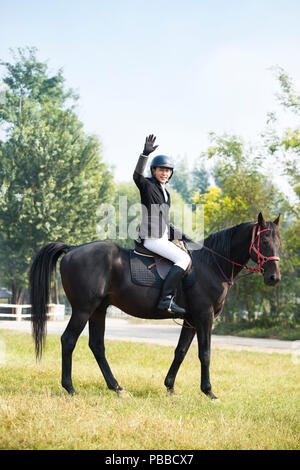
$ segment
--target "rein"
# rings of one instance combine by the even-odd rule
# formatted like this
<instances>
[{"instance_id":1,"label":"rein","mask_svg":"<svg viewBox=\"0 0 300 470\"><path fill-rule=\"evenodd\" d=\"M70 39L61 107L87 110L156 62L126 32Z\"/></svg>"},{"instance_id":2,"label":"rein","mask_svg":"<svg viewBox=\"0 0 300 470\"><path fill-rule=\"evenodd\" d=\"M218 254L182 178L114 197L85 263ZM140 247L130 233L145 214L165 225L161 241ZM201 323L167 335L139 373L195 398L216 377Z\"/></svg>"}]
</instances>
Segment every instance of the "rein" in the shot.
<instances>
[{"instance_id":1,"label":"rein","mask_svg":"<svg viewBox=\"0 0 300 470\"><path fill-rule=\"evenodd\" d=\"M257 223L253 226L251 244L249 250L250 258L252 250L257 254L257 260L258 268L253 268L245 264L241 264L234 261L226 257L203 245L202 249L203 248L215 255L220 257L234 265L241 267L250 271L248 274L251 274L255 272L261 273L265 272L262 267L266 262L273 260L278 262L280 258L275 256L267 257L261 254L260 249L260 235L264 232L272 229L268 228L261 230L261 227L258 225L257 233L255 237L255 231ZM215 260L218 267L226 281L229 285L233 285L235 283L226 276L218 262ZM257 248L254 246L257 239ZM238 279L245 276L239 276Z\"/></svg>"}]
</instances>

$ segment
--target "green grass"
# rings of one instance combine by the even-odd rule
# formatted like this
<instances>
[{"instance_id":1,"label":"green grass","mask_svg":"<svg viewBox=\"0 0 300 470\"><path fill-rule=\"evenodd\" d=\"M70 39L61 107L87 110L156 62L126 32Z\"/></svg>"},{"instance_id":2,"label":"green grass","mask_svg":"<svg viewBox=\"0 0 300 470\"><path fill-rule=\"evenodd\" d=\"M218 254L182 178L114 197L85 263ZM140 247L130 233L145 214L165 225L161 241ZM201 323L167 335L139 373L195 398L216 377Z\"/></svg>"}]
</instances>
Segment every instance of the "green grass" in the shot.
<instances>
[{"instance_id":1,"label":"green grass","mask_svg":"<svg viewBox=\"0 0 300 470\"><path fill-rule=\"evenodd\" d=\"M216 321L213 331L213 334L226 335L233 335L243 337L268 338L283 340L288 340L292 341L299 340L300 336L300 325L293 325L289 327L281 325L276 325L267 327L260 325L258 321L257 324L251 325L251 322L247 323L246 322L234 323L234 322L227 324L221 321Z\"/></svg>"},{"instance_id":2,"label":"green grass","mask_svg":"<svg viewBox=\"0 0 300 470\"><path fill-rule=\"evenodd\" d=\"M1 363L0 370L0 449L178 449L183 450L206 449L299 449L299 365L288 355L272 354L215 349L212 353L211 377L214 391L220 398L220 402L212 402L200 392L199 385L200 370L196 347L192 346L179 372L176 384L177 395L169 397L164 388L163 381L172 359L174 348L154 345L112 341L106 341L107 358L118 381L132 396L123 400L107 389L102 376L88 346L86 337L80 337L73 355L73 379L78 395L71 397L60 387L60 338L49 334L42 364L36 365L31 335L1 330L0 335Z\"/></svg>"}]
</instances>

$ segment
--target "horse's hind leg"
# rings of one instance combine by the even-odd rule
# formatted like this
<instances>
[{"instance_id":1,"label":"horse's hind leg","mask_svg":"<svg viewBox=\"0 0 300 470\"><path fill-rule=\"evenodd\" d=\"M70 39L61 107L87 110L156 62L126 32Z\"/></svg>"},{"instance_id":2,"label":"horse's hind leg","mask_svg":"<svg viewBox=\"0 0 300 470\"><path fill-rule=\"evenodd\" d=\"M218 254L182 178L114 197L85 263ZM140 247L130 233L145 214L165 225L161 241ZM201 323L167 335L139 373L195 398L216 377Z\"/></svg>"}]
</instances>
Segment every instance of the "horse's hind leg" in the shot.
<instances>
[{"instance_id":1,"label":"horse's hind leg","mask_svg":"<svg viewBox=\"0 0 300 470\"><path fill-rule=\"evenodd\" d=\"M72 382L72 376L71 378L72 368L72 354L79 336L83 330L91 313L73 309L71 318L61 338L62 350L62 386L66 389L69 394L73 395L75 392Z\"/></svg>"},{"instance_id":2,"label":"horse's hind leg","mask_svg":"<svg viewBox=\"0 0 300 470\"><path fill-rule=\"evenodd\" d=\"M105 325L106 309L97 309L93 314L89 320L89 346L92 351L102 373L107 385L109 389L116 391L118 394L122 393L122 389L113 375L110 368L105 356L104 336L105 332Z\"/></svg>"},{"instance_id":3,"label":"horse's hind leg","mask_svg":"<svg viewBox=\"0 0 300 470\"><path fill-rule=\"evenodd\" d=\"M175 354L174 359L170 368L167 375L164 383L170 393L174 393L174 385L176 376L179 369L182 363L191 344L196 332L196 330L190 327L184 322L181 332L178 344L175 350Z\"/></svg>"}]
</instances>

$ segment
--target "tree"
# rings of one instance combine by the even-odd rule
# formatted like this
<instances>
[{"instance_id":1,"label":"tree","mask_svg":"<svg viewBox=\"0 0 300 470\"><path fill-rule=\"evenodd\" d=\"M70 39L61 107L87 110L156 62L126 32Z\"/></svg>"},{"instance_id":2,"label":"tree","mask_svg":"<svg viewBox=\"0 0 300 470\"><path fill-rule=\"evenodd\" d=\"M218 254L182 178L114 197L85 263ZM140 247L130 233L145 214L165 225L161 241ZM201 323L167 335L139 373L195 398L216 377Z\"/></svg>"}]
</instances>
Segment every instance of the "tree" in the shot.
<instances>
[{"instance_id":1,"label":"tree","mask_svg":"<svg viewBox=\"0 0 300 470\"><path fill-rule=\"evenodd\" d=\"M14 303L21 301L23 291L27 284L27 271L33 256L39 247L51 240L60 240L70 244L77 244L96 239L97 207L111 197L113 181L111 170L101 161L100 144L97 138L84 133L82 124L78 119L75 112L75 105L78 98L71 89L66 90L62 70L50 77L48 66L37 59L37 49L19 49L12 63L0 62L5 68L6 74L3 79L7 89L4 100L0 103L0 125L5 134L5 139L0 141L0 196L0 217L1 231L0 256L1 266L0 271L2 280L12 286Z\"/></svg>"},{"instance_id":2,"label":"tree","mask_svg":"<svg viewBox=\"0 0 300 470\"><path fill-rule=\"evenodd\" d=\"M200 155L200 158L195 162L194 167L192 173L192 189L193 193L197 192L201 194L205 193L206 190L210 183L209 173L207 169L205 167L203 160Z\"/></svg>"},{"instance_id":3,"label":"tree","mask_svg":"<svg viewBox=\"0 0 300 470\"><path fill-rule=\"evenodd\" d=\"M274 157L271 160L271 164L277 167L288 179L295 196L296 203L292 208L295 215L299 218L300 179L300 127L299 122L294 128L286 127L278 129L278 118L275 113L269 113L268 125L266 130L262 135L264 142L270 157ZM274 67L274 71L282 92L277 94L277 98L286 111L290 112L297 117L300 115L300 93L296 91L290 78L281 67Z\"/></svg>"},{"instance_id":4,"label":"tree","mask_svg":"<svg viewBox=\"0 0 300 470\"><path fill-rule=\"evenodd\" d=\"M263 137L272 165L276 166L284 177L288 179L293 196L286 210L288 217L287 223L282 227L283 237L283 245L284 261L287 275L284 280L284 283L280 286L281 292L280 300L284 306L286 318L300 321L300 306L299 302L300 294L300 280L299 276L300 270L300 202L300 126L297 120L293 128L278 126L278 118L275 113L270 113L267 130L264 132ZM280 93L277 94L277 98L286 112L290 112L297 117L300 115L300 92L296 91L292 80L280 66L273 69L280 86Z\"/></svg>"},{"instance_id":5,"label":"tree","mask_svg":"<svg viewBox=\"0 0 300 470\"><path fill-rule=\"evenodd\" d=\"M206 152L201 157L214 160L214 166L212 172L212 176L216 183L217 187L208 187L205 194L196 193L193 200L196 204L204 204L205 230L207 234L220 229L249 220L256 220L260 210L264 213L265 218L270 218L282 210L285 200L284 196L260 170L260 157L252 156L250 151L239 137L226 135L220 137L211 132L211 144Z\"/></svg>"},{"instance_id":6,"label":"tree","mask_svg":"<svg viewBox=\"0 0 300 470\"><path fill-rule=\"evenodd\" d=\"M196 160L194 164L192 169L190 169L186 158L180 159L176 163L175 171L170 181L170 185L177 193L181 195L182 199L187 203L192 205L192 210L195 210L195 206L193 203L193 198L196 192L203 194L209 185L209 173L205 167L204 160L200 156L200 159Z\"/></svg>"},{"instance_id":7,"label":"tree","mask_svg":"<svg viewBox=\"0 0 300 470\"><path fill-rule=\"evenodd\" d=\"M170 185L176 192L180 194L184 201L190 203L191 201L192 193L190 173L188 163L186 158L181 158L176 161L175 170L170 181Z\"/></svg>"}]
</instances>

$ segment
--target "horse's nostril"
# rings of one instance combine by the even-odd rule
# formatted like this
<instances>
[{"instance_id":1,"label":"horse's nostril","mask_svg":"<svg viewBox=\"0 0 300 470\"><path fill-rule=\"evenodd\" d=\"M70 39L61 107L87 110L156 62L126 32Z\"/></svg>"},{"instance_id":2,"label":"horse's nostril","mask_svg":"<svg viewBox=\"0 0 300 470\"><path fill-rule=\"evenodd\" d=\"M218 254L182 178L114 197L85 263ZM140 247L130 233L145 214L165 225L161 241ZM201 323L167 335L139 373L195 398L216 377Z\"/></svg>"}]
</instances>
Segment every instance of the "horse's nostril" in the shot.
<instances>
[{"instance_id":1,"label":"horse's nostril","mask_svg":"<svg viewBox=\"0 0 300 470\"><path fill-rule=\"evenodd\" d=\"M272 274L271 276L270 274L269 280L272 282L276 283L280 281L281 280L281 276L280 275L278 276L274 274Z\"/></svg>"}]
</instances>

